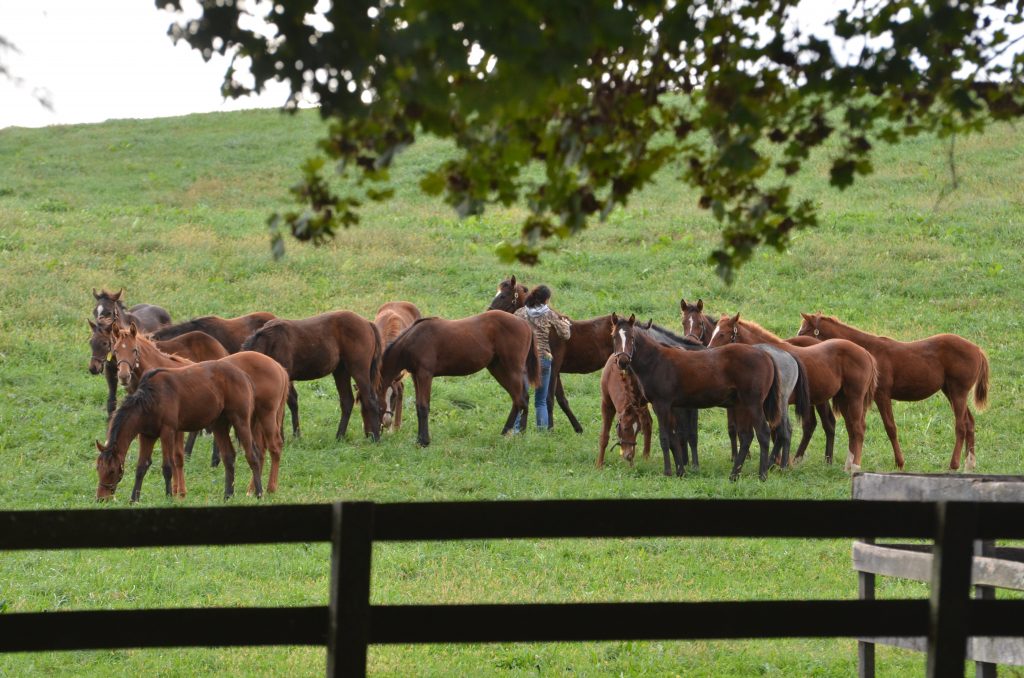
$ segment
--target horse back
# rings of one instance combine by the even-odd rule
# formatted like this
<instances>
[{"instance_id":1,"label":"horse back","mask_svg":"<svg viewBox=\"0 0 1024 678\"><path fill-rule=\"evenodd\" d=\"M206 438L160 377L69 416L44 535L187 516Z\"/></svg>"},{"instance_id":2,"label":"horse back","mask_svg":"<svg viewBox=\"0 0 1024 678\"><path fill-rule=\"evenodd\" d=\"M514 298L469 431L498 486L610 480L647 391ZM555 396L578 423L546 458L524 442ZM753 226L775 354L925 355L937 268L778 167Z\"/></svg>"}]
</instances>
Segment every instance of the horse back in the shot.
<instances>
[{"instance_id":1,"label":"horse back","mask_svg":"<svg viewBox=\"0 0 1024 678\"><path fill-rule=\"evenodd\" d=\"M564 342L565 353L560 372L577 374L590 373L601 369L613 351L611 315L607 315L581 321L572 321L571 331L569 340L563 340L554 333L550 337L552 350L554 354L556 346Z\"/></svg>"},{"instance_id":2,"label":"horse back","mask_svg":"<svg viewBox=\"0 0 1024 678\"><path fill-rule=\"evenodd\" d=\"M225 357L229 354L222 344L213 337L201 331L191 331L171 339L155 341L157 348L164 353L178 355L194 362L199 362L207 360L215 360Z\"/></svg>"}]
</instances>

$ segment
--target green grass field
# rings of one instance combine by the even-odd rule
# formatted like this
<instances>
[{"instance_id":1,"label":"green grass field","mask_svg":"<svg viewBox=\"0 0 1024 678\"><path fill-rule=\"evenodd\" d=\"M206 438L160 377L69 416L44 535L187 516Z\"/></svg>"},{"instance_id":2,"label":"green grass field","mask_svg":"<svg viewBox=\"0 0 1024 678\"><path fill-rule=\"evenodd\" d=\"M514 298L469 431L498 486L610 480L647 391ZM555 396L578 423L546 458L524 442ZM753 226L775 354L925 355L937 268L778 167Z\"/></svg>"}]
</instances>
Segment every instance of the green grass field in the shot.
<instances>
[{"instance_id":1,"label":"green grass field","mask_svg":"<svg viewBox=\"0 0 1024 678\"><path fill-rule=\"evenodd\" d=\"M938 201L949 181L946 144L925 138L878 150L875 175L840 194L827 186L827 157L818 157L794 188L821 205L821 228L798 234L789 253L760 252L731 288L721 284L705 261L717 241L715 223L669 173L628 205L530 270L498 264L493 246L516 233L523 212L500 209L461 223L445 205L417 193L418 176L450 150L438 142L423 140L401 157L393 173L396 199L367 209L362 223L319 250L291 242L285 260L272 261L264 222L271 211L290 207L287 190L321 128L314 113L246 112L0 133L0 509L93 508L96 483L94 439L105 439L105 382L87 373L91 287L125 288L128 302L159 303L178 319L207 314L232 316L263 309L291 319L343 308L371 317L385 300L410 299L426 314L457 318L484 310L500 279L513 271L528 284L546 283L554 289L553 306L577 319L618 311L679 329L678 299L702 297L711 311L739 312L786 337L796 333L802 311L825 311L870 331L908 340L946 331L961 334L986 349L993 369L989 410L976 417L979 473L1022 473L1021 408L1024 397L1024 131L1000 125L983 136L957 139L958 190ZM502 389L485 374L434 381L430 449L416 448L413 409L404 428L375 445L358 437L356 423L343 443L334 442L339 407L331 379L299 384L304 437L286 441L279 493L267 503L611 497L766 498L847 498L851 487L840 465L825 466L820 431L803 466L759 482L751 460L738 483L727 482L729 459L724 412L701 415L702 471L682 479L661 477L660 452L630 470L615 456L602 472L594 469L599 421L599 375L566 375L564 385L586 433L576 436L558 411L555 432L499 437L510 402ZM377 547L373 575L375 603L855 598L849 541L647 539L614 541L491 542ZM0 554L0 612L147 607L326 604L330 550L324 545ZM394 647L370 650L373 675L848 676L855 672L855 643L846 639L755 642L676 642ZM0 675L322 675L325 652L307 647L0 655ZM944 397L895 407L909 472L944 472L953 446L952 417ZM180 506L221 505L223 473L208 466L209 439L202 439L186 469L189 494ZM892 451L876 412L869 413L863 469L892 471ZM921 674L924 658L907 651L879 649L879 676ZM141 506L168 506L158 468L145 481ZM888 580L879 587L885 597L927 595L917 584ZM135 448L111 511L127 506ZM846 435L839 426L836 459L845 457Z\"/></svg>"}]
</instances>

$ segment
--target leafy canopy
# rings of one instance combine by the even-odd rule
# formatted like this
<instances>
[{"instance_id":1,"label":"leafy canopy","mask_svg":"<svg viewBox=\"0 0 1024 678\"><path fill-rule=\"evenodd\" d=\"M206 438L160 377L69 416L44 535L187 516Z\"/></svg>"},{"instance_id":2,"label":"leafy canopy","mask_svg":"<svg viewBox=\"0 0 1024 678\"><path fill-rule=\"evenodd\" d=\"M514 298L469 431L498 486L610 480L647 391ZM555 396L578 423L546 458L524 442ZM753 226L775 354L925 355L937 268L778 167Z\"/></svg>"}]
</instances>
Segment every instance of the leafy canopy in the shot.
<instances>
[{"instance_id":1,"label":"leafy canopy","mask_svg":"<svg viewBox=\"0 0 1024 678\"><path fill-rule=\"evenodd\" d=\"M305 163L302 181L292 189L305 207L270 219L275 255L283 253L282 231L316 243L355 223L364 200L387 200L391 191L380 187L399 151L425 133L453 141L458 152L423 175L421 190L442 196L461 215L481 214L487 204L524 202L529 211L518 239L498 246L501 258L531 263L558 238L568 237L622 204L666 165L700 192L699 207L710 210L721 225L722 243L711 257L726 280L763 243L784 250L794 230L816 225L814 204L791 198L788 178L799 171L812 150L830 138L838 139L831 166L831 184L841 189L871 170L872 145L928 132L949 136L1024 114L1024 57L1017 48L1024 28L1024 0L858 0L827 18L833 40L798 30L798 0L612 1L578 0L454 0L444 3L421 0L350 1L282 0L254 4L230 0L203 0L201 17L172 25L169 33L210 57L215 52L234 56L222 89L228 97L259 91L269 79L290 83L290 109L304 97L315 99L330 127L317 156ZM350 180L340 193L324 174L328 165ZM180 10L180 0L157 0L157 6Z\"/></svg>"}]
</instances>

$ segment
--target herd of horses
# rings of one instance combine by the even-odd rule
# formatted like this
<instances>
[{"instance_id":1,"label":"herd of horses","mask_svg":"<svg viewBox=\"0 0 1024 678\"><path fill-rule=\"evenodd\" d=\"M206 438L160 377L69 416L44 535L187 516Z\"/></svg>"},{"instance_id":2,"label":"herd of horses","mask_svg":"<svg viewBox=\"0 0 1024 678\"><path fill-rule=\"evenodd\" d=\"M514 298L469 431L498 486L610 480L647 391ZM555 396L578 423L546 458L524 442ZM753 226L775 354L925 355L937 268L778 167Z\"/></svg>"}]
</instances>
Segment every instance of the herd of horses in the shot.
<instances>
[{"instance_id":1,"label":"herd of horses","mask_svg":"<svg viewBox=\"0 0 1024 678\"><path fill-rule=\"evenodd\" d=\"M487 369L513 402L501 432L505 435L528 416L528 386L538 384L540 366L530 324L512 314L524 305L529 289L512 277L501 281L487 311L457 320L423 316L413 303L402 301L384 303L372 322L350 311L330 312L290 321L263 311L228 319L208 315L173 325L165 309L144 303L125 309L122 292L94 291L90 371L108 378L108 430L105 444L97 441L98 499L111 498L123 476L128 447L137 436L141 444L131 501L138 501L155 442L160 440L166 494L185 496L184 462L199 431L210 430L214 437L213 465L224 462L226 499L233 494L235 450L229 432L233 429L252 473L248 492L262 497L262 469L267 452L272 461L266 490L276 491L282 447L285 407L290 410L293 435L300 435L298 399L293 383L333 375L341 412L336 436L344 437L357 398L365 435L377 441L382 431L400 427L406 373L414 383L419 445L430 445L429 420L431 384L435 376L464 376ZM690 303L680 300L682 336L656 324L613 314L571 322L570 338L549 337L552 359L549 416L556 401L577 433L583 431L564 392L560 374L601 372L602 419L597 466L603 466L613 421L621 456L632 464L641 432L645 459L650 453L653 414L657 420L666 476L699 468L697 421L699 408L726 408L733 463L730 479L737 479L755 438L760 449L759 478L765 479L772 464L787 467L802 460L819 418L825 434L825 462L832 463L836 415L841 415L848 434L847 472L860 468L867 412L874 401L893 448L896 468L905 467L892 410L892 400L922 400L942 390L954 412L955 444L948 468L957 470L965 448L967 470L976 466L974 417L967 404L970 391L979 410L988 402L989 360L978 346L956 335L942 334L909 343L867 333L821 313L803 315L797 336L784 340L738 314L713 320L701 301ZM792 461L790 404L801 426L801 437ZM119 384L129 393L118 408L116 398Z\"/></svg>"}]
</instances>

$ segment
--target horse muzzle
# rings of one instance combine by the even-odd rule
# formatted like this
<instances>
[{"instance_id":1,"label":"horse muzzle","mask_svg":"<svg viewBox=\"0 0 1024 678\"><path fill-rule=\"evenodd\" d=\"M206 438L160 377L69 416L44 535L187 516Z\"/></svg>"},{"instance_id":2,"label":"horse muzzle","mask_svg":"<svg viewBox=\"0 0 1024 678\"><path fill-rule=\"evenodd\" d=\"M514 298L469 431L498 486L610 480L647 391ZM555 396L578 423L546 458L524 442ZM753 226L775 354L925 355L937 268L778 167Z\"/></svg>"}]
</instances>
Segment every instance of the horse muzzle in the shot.
<instances>
[{"instance_id":1,"label":"horse muzzle","mask_svg":"<svg viewBox=\"0 0 1024 678\"><path fill-rule=\"evenodd\" d=\"M91 374L95 375L99 375L103 370L103 362L98 359L94 358L89 361L88 370Z\"/></svg>"}]
</instances>

